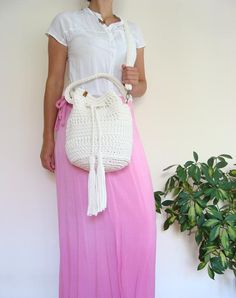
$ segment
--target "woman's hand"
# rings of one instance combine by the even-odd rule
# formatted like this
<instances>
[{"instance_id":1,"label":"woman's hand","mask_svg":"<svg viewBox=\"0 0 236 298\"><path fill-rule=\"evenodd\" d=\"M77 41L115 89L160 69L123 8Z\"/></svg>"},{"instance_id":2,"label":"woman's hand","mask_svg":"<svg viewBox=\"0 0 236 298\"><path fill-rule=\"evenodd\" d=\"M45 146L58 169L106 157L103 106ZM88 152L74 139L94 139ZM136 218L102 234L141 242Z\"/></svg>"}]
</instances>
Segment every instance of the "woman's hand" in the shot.
<instances>
[{"instance_id":1,"label":"woman's hand","mask_svg":"<svg viewBox=\"0 0 236 298\"><path fill-rule=\"evenodd\" d=\"M55 168L54 149L54 145L55 147L54 140L46 140L48 141L43 141L43 143L40 155L41 162L43 167L48 170L52 172L54 172Z\"/></svg>"},{"instance_id":2,"label":"woman's hand","mask_svg":"<svg viewBox=\"0 0 236 298\"><path fill-rule=\"evenodd\" d=\"M133 97L139 97L143 95L146 91L147 87L146 77L145 77L144 56L144 47L140 48L137 48L137 55L135 63L133 67L122 64L122 82L125 84L130 84L132 85L132 89L131 94Z\"/></svg>"},{"instance_id":3,"label":"woman's hand","mask_svg":"<svg viewBox=\"0 0 236 298\"><path fill-rule=\"evenodd\" d=\"M127 65L122 64L122 82L125 84L132 84L130 85L135 86L139 84L139 71L137 67L125 66Z\"/></svg>"}]
</instances>

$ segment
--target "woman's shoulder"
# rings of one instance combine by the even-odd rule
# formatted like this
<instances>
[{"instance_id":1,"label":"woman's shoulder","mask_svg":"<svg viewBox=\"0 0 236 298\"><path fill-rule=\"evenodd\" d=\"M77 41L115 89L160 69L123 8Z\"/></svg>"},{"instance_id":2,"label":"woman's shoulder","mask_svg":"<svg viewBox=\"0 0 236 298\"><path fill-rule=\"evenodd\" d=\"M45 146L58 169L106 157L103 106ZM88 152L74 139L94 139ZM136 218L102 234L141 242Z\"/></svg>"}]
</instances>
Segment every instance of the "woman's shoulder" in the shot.
<instances>
[{"instance_id":1,"label":"woman's shoulder","mask_svg":"<svg viewBox=\"0 0 236 298\"><path fill-rule=\"evenodd\" d=\"M136 22L132 20L128 19L127 18L127 23L130 29L130 30L134 37L136 41L136 47L138 48L145 47L146 45L146 43L141 25L140 25Z\"/></svg>"},{"instance_id":2,"label":"woman's shoulder","mask_svg":"<svg viewBox=\"0 0 236 298\"><path fill-rule=\"evenodd\" d=\"M67 10L61 11L55 14L52 20L52 22L55 22L62 25L64 28L65 29L69 29L69 27L70 25L76 23L74 22L79 22L84 13L82 9L78 10Z\"/></svg>"},{"instance_id":3,"label":"woman's shoulder","mask_svg":"<svg viewBox=\"0 0 236 298\"><path fill-rule=\"evenodd\" d=\"M71 38L71 32L78 31L82 27L83 21L83 10L64 10L66 11L61 11L55 14L50 23L45 33L47 36L51 35L64 45L67 46Z\"/></svg>"},{"instance_id":4,"label":"woman's shoulder","mask_svg":"<svg viewBox=\"0 0 236 298\"><path fill-rule=\"evenodd\" d=\"M128 19L126 21L130 28L133 32L141 30L140 25L136 22L132 20Z\"/></svg>"}]
</instances>

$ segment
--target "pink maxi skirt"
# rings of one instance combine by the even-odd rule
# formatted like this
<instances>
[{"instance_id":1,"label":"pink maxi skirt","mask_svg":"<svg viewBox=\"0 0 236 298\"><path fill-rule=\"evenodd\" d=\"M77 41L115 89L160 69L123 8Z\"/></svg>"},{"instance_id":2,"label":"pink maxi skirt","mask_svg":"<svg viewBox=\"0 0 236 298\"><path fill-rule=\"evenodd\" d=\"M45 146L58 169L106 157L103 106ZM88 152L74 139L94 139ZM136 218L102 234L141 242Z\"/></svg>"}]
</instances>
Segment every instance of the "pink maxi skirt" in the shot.
<instances>
[{"instance_id":1,"label":"pink maxi skirt","mask_svg":"<svg viewBox=\"0 0 236 298\"><path fill-rule=\"evenodd\" d=\"M55 173L57 196L60 255L59 290L59 298L155 298L156 224L156 214L152 182L146 157L136 124L132 103L128 104L131 110L133 122L133 148L131 161L128 166L118 171L106 173L107 201L107 208L96 216L87 216L87 210L88 202L87 193L88 172L71 164L67 158L65 151L65 136L66 122L72 108L73 107L62 97L57 100L56 104L58 111L55 127ZM124 101L124 96L119 97Z\"/></svg>"}]
</instances>

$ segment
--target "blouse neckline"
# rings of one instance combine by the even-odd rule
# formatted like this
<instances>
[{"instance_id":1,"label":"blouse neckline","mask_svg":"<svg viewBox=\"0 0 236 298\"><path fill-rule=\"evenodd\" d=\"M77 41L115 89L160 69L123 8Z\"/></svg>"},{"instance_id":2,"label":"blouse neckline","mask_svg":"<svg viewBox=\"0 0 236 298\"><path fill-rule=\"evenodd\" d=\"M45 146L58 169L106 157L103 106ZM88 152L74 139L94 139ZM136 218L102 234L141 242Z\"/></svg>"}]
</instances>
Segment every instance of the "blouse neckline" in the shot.
<instances>
[{"instance_id":1,"label":"blouse neckline","mask_svg":"<svg viewBox=\"0 0 236 298\"><path fill-rule=\"evenodd\" d=\"M107 28L111 28L111 27L123 24L124 21L122 17L118 16L118 17L120 20L121 21L114 22L110 24L109 25L100 23L103 27ZM100 13L93 10L88 7L87 7L83 9L86 9L84 10L90 13L91 15L96 16L96 14L98 18L102 18L102 15Z\"/></svg>"}]
</instances>

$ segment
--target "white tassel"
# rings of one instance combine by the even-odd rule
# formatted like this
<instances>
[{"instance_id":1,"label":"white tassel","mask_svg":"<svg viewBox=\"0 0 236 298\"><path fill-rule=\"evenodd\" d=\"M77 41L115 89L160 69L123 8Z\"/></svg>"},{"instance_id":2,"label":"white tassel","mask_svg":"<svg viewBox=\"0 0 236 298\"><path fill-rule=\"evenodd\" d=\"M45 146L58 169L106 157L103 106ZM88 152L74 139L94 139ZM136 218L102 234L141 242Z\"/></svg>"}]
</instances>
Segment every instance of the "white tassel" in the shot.
<instances>
[{"instance_id":1,"label":"white tassel","mask_svg":"<svg viewBox=\"0 0 236 298\"><path fill-rule=\"evenodd\" d=\"M96 175L97 181L96 183L97 187L97 193L99 204L99 211L101 211L105 209L106 208L107 200L106 186L105 175L105 171L104 167L101 153L99 153L98 156L97 177Z\"/></svg>"},{"instance_id":2,"label":"white tassel","mask_svg":"<svg viewBox=\"0 0 236 298\"><path fill-rule=\"evenodd\" d=\"M95 157L96 156L92 155L90 157L90 169L88 179L88 204L87 215L91 216L92 215L97 215L97 208L98 210L97 201L97 190L96 181L95 162Z\"/></svg>"}]
</instances>

